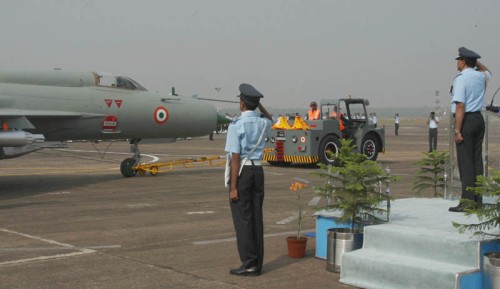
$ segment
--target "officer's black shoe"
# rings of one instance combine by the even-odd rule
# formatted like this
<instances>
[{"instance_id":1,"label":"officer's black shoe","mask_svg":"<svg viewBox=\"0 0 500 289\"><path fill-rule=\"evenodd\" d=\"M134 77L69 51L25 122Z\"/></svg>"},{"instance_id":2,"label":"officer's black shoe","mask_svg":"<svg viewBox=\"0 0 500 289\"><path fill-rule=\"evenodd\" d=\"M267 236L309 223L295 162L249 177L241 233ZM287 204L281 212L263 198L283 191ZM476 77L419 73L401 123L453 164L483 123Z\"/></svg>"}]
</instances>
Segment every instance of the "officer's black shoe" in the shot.
<instances>
[{"instance_id":1,"label":"officer's black shoe","mask_svg":"<svg viewBox=\"0 0 500 289\"><path fill-rule=\"evenodd\" d=\"M451 212L464 212L464 208L463 204L460 204L454 207L450 207L449 210Z\"/></svg>"},{"instance_id":2,"label":"officer's black shoe","mask_svg":"<svg viewBox=\"0 0 500 289\"><path fill-rule=\"evenodd\" d=\"M260 275L260 272L258 272L256 267L246 268L243 265L238 268L234 269L230 269L230 274L241 276L250 276L248 275L256 276Z\"/></svg>"}]
</instances>

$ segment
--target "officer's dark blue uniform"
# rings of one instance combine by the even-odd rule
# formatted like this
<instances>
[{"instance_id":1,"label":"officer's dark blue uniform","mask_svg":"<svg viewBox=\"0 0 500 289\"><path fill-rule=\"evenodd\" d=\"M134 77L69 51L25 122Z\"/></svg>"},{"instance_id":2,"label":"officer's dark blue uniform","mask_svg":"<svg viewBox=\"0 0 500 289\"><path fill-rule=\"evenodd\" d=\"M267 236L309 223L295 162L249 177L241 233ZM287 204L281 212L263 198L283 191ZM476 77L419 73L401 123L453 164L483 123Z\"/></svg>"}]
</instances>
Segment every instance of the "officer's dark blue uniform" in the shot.
<instances>
[{"instance_id":1,"label":"officer's dark blue uniform","mask_svg":"<svg viewBox=\"0 0 500 289\"><path fill-rule=\"evenodd\" d=\"M464 47L460 47L457 59L457 68L461 73L454 79L451 93L453 105L452 110L455 116L455 138L457 153L457 160L462 186L462 193L461 198L466 199L473 200L478 203L482 203L482 199L466 188L470 187L474 187L478 176L483 174L482 146L485 129L485 124L481 112L484 102L484 98L487 82L491 77L490 71L478 61L480 55ZM458 206L449 208L452 212L463 212L463 203L461 202Z\"/></svg>"},{"instance_id":2,"label":"officer's dark blue uniform","mask_svg":"<svg viewBox=\"0 0 500 289\"><path fill-rule=\"evenodd\" d=\"M272 124L270 119L261 117L261 113L254 111L263 95L250 85L243 83L240 87L240 108L242 112L241 117L229 125L225 150L231 154L231 176L230 203L233 221L236 233L238 250L242 264L240 268L230 270L231 274L239 275L260 274L262 268L264 251L263 222L263 214L262 209L264 197L264 173L260 162L262 158L264 145L264 139L268 134ZM269 117L267 112L260 106L259 108Z\"/></svg>"}]
</instances>

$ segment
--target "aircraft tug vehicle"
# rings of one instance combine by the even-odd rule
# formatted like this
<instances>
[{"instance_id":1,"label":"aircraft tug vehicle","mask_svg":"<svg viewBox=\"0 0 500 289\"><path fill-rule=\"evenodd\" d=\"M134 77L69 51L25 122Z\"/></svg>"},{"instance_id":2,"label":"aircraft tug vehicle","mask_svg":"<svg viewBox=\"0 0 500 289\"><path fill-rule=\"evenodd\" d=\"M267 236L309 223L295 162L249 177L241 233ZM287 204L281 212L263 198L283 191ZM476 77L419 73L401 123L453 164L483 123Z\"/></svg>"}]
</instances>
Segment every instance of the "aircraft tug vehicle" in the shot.
<instances>
[{"instance_id":1,"label":"aircraft tug vehicle","mask_svg":"<svg viewBox=\"0 0 500 289\"><path fill-rule=\"evenodd\" d=\"M337 153L340 147L340 139L346 136L340 129L339 117L341 113L349 120L350 126L344 120L344 125L350 129L350 137L354 142L358 151L364 153L369 160L376 160L380 151L384 153L385 143L385 128L376 128L374 124L370 122L367 116L366 106L369 104L368 100L359 98L345 98L341 99L325 99L320 101L321 120L303 120L300 116L296 117L292 126L284 116L275 124L266 140L263 159L273 166L286 166L293 163L308 164L316 164L320 162L327 165L333 165L334 161L328 152Z\"/></svg>"}]
</instances>

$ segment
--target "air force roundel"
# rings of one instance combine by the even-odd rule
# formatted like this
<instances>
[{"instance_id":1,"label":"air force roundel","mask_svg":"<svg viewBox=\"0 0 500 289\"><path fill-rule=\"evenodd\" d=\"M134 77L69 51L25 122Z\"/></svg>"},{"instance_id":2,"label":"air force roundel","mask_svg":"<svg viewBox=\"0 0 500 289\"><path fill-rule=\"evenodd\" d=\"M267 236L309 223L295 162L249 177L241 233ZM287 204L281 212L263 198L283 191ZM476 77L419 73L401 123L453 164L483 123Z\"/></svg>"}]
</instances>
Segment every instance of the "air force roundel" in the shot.
<instances>
[{"instance_id":1,"label":"air force roundel","mask_svg":"<svg viewBox=\"0 0 500 289\"><path fill-rule=\"evenodd\" d=\"M165 123L168 121L169 115L167 108L163 107L164 106L160 106L156 108L154 114L154 119L156 123L160 125Z\"/></svg>"}]
</instances>

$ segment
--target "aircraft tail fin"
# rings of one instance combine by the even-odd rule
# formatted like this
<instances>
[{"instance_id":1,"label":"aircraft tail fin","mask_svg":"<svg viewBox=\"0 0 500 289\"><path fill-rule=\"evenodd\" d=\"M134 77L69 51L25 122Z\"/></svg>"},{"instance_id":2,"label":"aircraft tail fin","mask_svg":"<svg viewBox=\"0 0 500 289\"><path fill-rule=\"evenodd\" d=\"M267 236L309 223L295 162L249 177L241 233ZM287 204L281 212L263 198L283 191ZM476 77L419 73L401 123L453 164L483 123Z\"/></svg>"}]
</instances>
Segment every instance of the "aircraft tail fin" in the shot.
<instances>
[{"instance_id":1,"label":"aircraft tail fin","mask_svg":"<svg viewBox=\"0 0 500 289\"><path fill-rule=\"evenodd\" d=\"M177 96L178 95L175 90L175 87L171 87L171 95L173 96Z\"/></svg>"}]
</instances>

